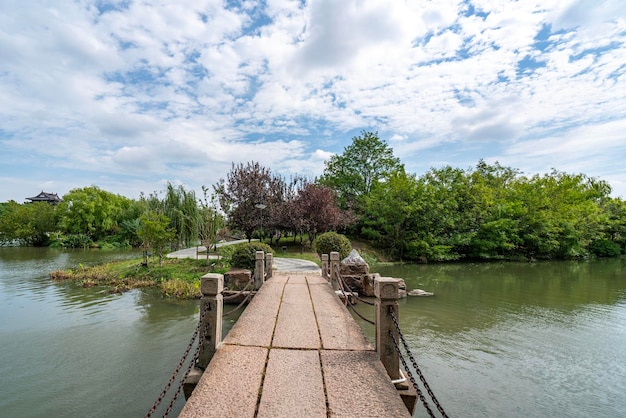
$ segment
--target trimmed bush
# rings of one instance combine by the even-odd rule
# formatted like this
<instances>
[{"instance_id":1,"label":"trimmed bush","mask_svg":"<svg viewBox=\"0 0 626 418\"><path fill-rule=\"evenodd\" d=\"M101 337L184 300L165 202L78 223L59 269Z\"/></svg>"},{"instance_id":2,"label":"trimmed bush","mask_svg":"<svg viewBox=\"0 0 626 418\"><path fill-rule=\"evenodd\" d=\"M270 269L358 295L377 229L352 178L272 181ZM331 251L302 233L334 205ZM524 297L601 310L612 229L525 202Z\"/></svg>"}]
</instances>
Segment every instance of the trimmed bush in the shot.
<instances>
[{"instance_id":1,"label":"trimmed bush","mask_svg":"<svg viewBox=\"0 0 626 418\"><path fill-rule=\"evenodd\" d=\"M256 259L256 251L263 251L266 253L274 253L273 249L269 245L258 242L252 242L250 243L238 244L233 252L231 259L231 266L247 269L254 272Z\"/></svg>"},{"instance_id":2,"label":"trimmed bush","mask_svg":"<svg viewBox=\"0 0 626 418\"><path fill-rule=\"evenodd\" d=\"M320 257L323 254L330 254L330 252L339 252L341 260L342 259L348 256L352 249L352 244L346 236L335 232L328 232L320 234L316 237L313 243L313 247Z\"/></svg>"}]
</instances>

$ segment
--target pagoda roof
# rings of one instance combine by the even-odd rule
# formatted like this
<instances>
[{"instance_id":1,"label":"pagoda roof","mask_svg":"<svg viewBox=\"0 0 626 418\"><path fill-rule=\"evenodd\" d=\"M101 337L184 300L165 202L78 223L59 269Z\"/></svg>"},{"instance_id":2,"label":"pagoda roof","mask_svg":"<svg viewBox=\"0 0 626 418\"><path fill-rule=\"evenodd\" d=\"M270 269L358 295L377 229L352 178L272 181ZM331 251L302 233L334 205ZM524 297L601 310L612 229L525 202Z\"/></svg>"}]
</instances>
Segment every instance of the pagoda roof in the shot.
<instances>
[{"instance_id":1,"label":"pagoda roof","mask_svg":"<svg viewBox=\"0 0 626 418\"><path fill-rule=\"evenodd\" d=\"M49 193L42 191L36 196L32 197L25 198L33 202L39 201L43 201L57 203L62 201L62 199L55 193Z\"/></svg>"}]
</instances>

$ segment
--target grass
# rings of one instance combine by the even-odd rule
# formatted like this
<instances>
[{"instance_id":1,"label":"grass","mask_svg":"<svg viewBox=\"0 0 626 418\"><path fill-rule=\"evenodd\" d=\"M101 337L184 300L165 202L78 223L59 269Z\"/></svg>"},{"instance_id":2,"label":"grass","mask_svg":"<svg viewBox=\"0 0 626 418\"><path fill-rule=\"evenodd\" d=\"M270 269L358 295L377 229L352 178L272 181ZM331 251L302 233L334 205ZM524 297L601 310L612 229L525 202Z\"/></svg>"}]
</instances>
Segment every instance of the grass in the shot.
<instances>
[{"instance_id":1,"label":"grass","mask_svg":"<svg viewBox=\"0 0 626 418\"><path fill-rule=\"evenodd\" d=\"M118 293L138 288L152 287L159 288L164 296L178 298L197 298L201 296L199 288L200 278L208 272L225 273L229 267L224 260L228 260L235 246L225 246L219 248L218 253L225 258L218 260L210 260L209 266L202 254L197 259L174 259L164 258L160 267L156 258L152 258L148 267L142 265L142 259L123 260L90 267L80 266L70 270L62 270L51 272L50 277L55 281L73 281L84 287L105 286L110 287L111 292ZM299 237L295 242L291 236L273 242L271 246L274 250L274 257L302 259L312 261L321 266L320 257L310 247L308 239L305 237L301 244ZM351 240L353 246L371 267L377 263L387 261L383 254L378 252L366 242Z\"/></svg>"},{"instance_id":2,"label":"grass","mask_svg":"<svg viewBox=\"0 0 626 418\"><path fill-rule=\"evenodd\" d=\"M160 267L157 261L150 263L148 267L142 265L142 259L117 261L90 267L81 266L70 270L62 270L51 272L50 277L55 281L73 281L84 287L103 286L110 287L112 293L118 293L137 288L154 287L160 288L165 296L180 298L196 298L200 297L199 283L202 276L209 272L223 273L227 268L217 264L207 267L206 260L184 259L164 259Z\"/></svg>"}]
</instances>

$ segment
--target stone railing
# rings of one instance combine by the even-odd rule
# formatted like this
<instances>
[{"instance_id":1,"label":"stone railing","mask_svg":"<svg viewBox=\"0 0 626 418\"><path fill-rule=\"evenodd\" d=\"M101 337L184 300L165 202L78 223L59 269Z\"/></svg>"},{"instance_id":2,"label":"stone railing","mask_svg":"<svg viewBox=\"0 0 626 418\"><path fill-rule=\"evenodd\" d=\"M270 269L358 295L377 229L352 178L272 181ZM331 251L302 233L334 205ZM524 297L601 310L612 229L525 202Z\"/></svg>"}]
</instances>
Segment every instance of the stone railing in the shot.
<instances>
[{"instance_id":1,"label":"stone railing","mask_svg":"<svg viewBox=\"0 0 626 418\"><path fill-rule=\"evenodd\" d=\"M381 277L377 274L369 275L369 267L367 273L367 278L373 278L375 315L374 325L376 330L376 350L391 379L395 381L401 378L399 370L399 356L395 348L392 337L398 339L397 331L392 320L392 311L396 318L399 318L398 300L401 294L400 287L404 280L386 277ZM333 289L339 293L346 291L353 292L342 279L340 256L338 252L331 252L330 255L322 254L322 274L330 283Z\"/></svg>"}]
</instances>

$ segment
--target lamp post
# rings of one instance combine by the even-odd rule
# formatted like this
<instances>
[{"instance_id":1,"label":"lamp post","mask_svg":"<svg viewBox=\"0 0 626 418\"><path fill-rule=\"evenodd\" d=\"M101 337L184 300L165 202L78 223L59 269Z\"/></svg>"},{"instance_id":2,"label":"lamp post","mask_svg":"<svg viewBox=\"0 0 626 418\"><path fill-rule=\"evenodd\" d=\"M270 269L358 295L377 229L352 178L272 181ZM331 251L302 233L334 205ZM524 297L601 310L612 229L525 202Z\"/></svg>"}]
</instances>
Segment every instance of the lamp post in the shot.
<instances>
[{"instance_id":1,"label":"lamp post","mask_svg":"<svg viewBox=\"0 0 626 418\"><path fill-rule=\"evenodd\" d=\"M263 203L262 198L260 202L255 204L255 206L258 210L259 208L260 219L259 223L260 227L260 241L262 244L263 240L263 236L262 219L262 210L266 208L267 206Z\"/></svg>"}]
</instances>

